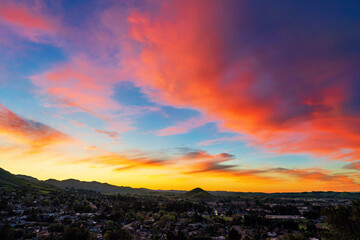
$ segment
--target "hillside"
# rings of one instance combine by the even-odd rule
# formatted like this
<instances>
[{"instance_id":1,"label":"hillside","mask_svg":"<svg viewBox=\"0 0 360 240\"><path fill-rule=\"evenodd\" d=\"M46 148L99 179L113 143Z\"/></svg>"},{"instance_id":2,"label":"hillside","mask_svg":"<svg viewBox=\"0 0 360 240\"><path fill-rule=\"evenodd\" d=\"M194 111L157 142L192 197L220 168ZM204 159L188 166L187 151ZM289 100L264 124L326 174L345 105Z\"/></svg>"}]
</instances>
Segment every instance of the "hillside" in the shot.
<instances>
[{"instance_id":1,"label":"hillside","mask_svg":"<svg viewBox=\"0 0 360 240\"><path fill-rule=\"evenodd\" d=\"M74 179L69 179L60 181L58 180L53 179L49 179L45 181L44 182L55 186L61 188L73 188L80 189L91 190L106 194L143 194L151 192L151 190L142 188L136 188L117 186L106 183L102 183L94 181L91 182L81 181Z\"/></svg>"},{"instance_id":2,"label":"hillside","mask_svg":"<svg viewBox=\"0 0 360 240\"><path fill-rule=\"evenodd\" d=\"M50 179L43 181L37 179L33 177L24 175L15 175L1 168L0 169L0 186L15 187L29 187L34 189L47 191L50 190L72 188L79 189L90 190L106 194L144 194L149 193L154 191L148 189L142 188L121 187L113 185L106 183L102 183L94 181L92 182L81 181L74 179L69 179L60 181L54 179Z\"/></svg>"},{"instance_id":3,"label":"hillside","mask_svg":"<svg viewBox=\"0 0 360 240\"><path fill-rule=\"evenodd\" d=\"M33 189L42 190L52 190L56 189L56 187L43 182L41 182L36 179L38 181L30 180L35 178L33 178L25 176L25 177L20 175L18 176L11 173L1 168L0 169L0 186L17 187L29 187Z\"/></svg>"},{"instance_id":4,"label":"hillside","mask_svg":"<svg viewBox=\"0 0 360 240\"><path fill-rule=\"evenodd\" d=\"M188 198L196 200L209 201L215 199L215 197L211 194L204 190L200 188L196 188L190 191L185 193L184 196Z\"/></svg>"},{"instance_id":5,"label":"hillside","mask_svg":"<svg viewBox=\"0 0 360 240\"><path fill-rule=\"evenodd\" d=\"M0 169L0 185L15 186L26 186L27 182L27 181L17 177L9 172L1 168Z\"/></svg>"}]
</instances>

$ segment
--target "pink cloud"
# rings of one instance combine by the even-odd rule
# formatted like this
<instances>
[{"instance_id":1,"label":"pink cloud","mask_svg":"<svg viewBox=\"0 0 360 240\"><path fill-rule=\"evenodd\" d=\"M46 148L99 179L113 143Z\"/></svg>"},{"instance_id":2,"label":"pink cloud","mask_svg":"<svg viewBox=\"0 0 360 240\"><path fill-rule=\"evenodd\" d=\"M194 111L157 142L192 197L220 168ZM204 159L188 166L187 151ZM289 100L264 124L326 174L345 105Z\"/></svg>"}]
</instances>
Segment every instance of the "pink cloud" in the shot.
<instances>
[{"instance_id":1,"label":"pink cloud","mask_svg":"<svg viewBox=\"0 0 360 240\"><path fill-rule=\"evenodd\" d=\"M183 122L178 122L176 125L159 130L157 133L158 136L165 136L181 134L187 133L191 130L202 126L212 121L212 120L209 119L204 117L195 117Z\"/></svg>"},{"instance_id":2,"label":"pink cloud","mask_svg":"<svg viewBox=\"0 0 360 240\"><path fill-rule=\"evenodd\" d=\"M114 139L118 139L118 137L119 133L111 131L107 131L96 129L94 129L95 132L107 135L109 137Z\"/></svg>"},{"instance_id":3,"label":"pink cloud","mask_svg":"<svg viewBox=\"0 0 360 240\"><path fill-rule=\"evenodd\" d=\"M249 137L243 136L236 136L234 137L225 137L217 139L208 140L201 142L198 143L198 145L201 145L206 146L218 144L230 142L245 141L249 140Z\"/></svg>"},{"instance_id":4,"label":"pink cloud","mask_svg":"<svg viewBox=\"0 0 360 240\"><path fill-rule=\"evenodd\" d=\"M94 64L80 57L81 58L76 58L72 61L63 65L56 66L52 69L39 75L31 76L32 82L40 88L39 93L46 95L64 106L78 109L78 110L87 112L104 119L108 119L117 110L121 109L121 105L115 101L112 97L114 93L112 86L115 77L112 70L108 70Z\"/></svg>"},{"instance_id":5,"label":"pink cloud","mask_svg":"<svg viewBox=\"0 0 360 240\"><path fill-rule=\"evenodd\" d=\"M85 124L78 122L74 120L72 120L71 123L72 123L79 127L84 127L85 125Z\"/></svg>"},{"instance_id":6,"label":"pink cloud","mask_svg":"<svg viewBox=\"0 0 360 240\"><path fill-rule=\"evenodd\" d=\"M42 1L27 1L25 2L7 1L2 1L2 6L0 10L0 21L4 24L13 32L18 35L26 38L32 41L39 42L45 41L49 41L49 37L53 37L60 28L60 19L54 15L50 15L46 14L44 5Z\"/></svg>"},{"instance_id":7,"label":"pink cloud","mask_svg":"<svg viewBox=\"0 0 360 240\"><path fill-rule=\"evenodd\" d=\"M206 115L219 120L222 129L250 136L250 143L280 154L309 154L319 157L342 160L355 160L360 158L359 135L360 117L346 110L346 105L349 100L347 93L357 74L353 71L354 59L343 57L339 58L329 45L323 45L321 36L314 36L313 41L304 43L295 39L281 39L283 44L306 49L295 59L282 58L282 48L277 45L266 48L254 48L246 41L239 41L234 45L231 39L224 36L234 34L230 29L233 20L239 16L238 12L228 11L228 18L222 15L225 6L221 6L215 1L206 2L168 1L160 8L158 14L154 15L149 11L133 11L128 17L130 37L142 47L140 53L134 52L127 64L128 69L133 70L136 83L143 88L153 101L178 107L188 107L200 110ZM160 135L186 132L192 126L175 126L161 131ZM329 49L325 58L316 59L310 50L317 47ZM282 62L277 65L270 59L278 59ZM239 36L243 28L239 27ZM244 23L243 30L248 30ZM252 51L244 51L250 47Z\"/></svg>"},{"instance_id":8,"label":"pink cloud","mask_svg":"<svg viewBox=\"0 0 360 240\"><path fill-rule=\"evenodd\" d=\"M30 147L34 150L50 145L68 142L73 138L51 127L44 124L26 119L16 114L4 106L0 104L0 135L7 137L12 140L19 144L23 144Z\"/></svg>"}]
</instances>

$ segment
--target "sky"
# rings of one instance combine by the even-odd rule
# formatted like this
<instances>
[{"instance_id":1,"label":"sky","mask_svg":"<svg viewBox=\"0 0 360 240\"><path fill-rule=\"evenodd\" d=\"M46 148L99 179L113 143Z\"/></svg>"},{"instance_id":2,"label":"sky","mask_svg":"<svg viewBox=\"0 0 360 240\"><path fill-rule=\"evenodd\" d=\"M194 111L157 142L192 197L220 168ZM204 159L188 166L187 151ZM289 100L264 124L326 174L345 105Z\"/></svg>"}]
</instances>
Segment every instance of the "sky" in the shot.
<instances>
[{"instance_id":1,"label":"sky","mask_svg":"<svg viewBox=\"0 0 360 240\"><path fill-rule=\"evenodd\" d=\"M355 1L288 1L282 0L268 1L206 0L160 1L126 0L118 1L72 0L52 1L38 0L16 1L0 0L0 167L14 173L28 175L44 180L49 178L107 182L114 185L160 189L176 189L187 190L197 187L214 190L257 192L348 191L360 191L360 4Z\"/></svg>"}]
</instances>

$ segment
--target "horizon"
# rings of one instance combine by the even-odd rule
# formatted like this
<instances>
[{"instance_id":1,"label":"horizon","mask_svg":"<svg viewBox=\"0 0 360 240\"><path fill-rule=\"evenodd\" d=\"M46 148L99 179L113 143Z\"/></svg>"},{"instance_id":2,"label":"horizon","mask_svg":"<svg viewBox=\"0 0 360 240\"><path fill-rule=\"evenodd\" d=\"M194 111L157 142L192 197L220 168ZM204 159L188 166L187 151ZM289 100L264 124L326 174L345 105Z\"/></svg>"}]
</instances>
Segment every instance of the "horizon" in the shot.
<instances>
[{"instance_id":1,"label":"horizon","mask_svg":"<svg viewBox=\"0 0 360 240\"><path fill-rule=\"evenodd\" d=\"M263 193L267 194L284 193L302 193L323 192L329 192L350 193L355 193L360 192L360 191L302 191L282 192L255 192L247 191L249 192L241 191L221 190L209 190L206 188L202 187L198 187L187 189L159 189L153 188L155 189L141 187L135 188L131 186L121 185L115 185L105 182L93 181L89 181L78 179L73 178L61 179L56 179L52 178L46 179L39 179L33 176L30 176L19 173L10 173L16 176L22 176L34 178L39 181L41 181L45 182L49 180L62 181L72 180L89 183L94 183L107 184L118 187L132 188L135 189L147 189L153 191L177 191L182 192L180 191L188 192L196 189L200 189L207 192L223 192L244 193ZM6 169L2 169L5 170L6 172Z\"/></svg>"},{"instance_id":2,"label":"horizon","mask_svg":"<svg viewBox=\"0 0 360 240\"><path fill-rule=\"evenodd\" d=\"M210 191L259 192L269 193L325 191L360 192L360 30L359 3L348 3L329 0L326 4L309 1L291 2L201 0L197 1L93 1L0 0L0 111L0 167L12 173L16 172L39 179L78 179L82 181L93 181L136 188L190 190L203 185Z\"/></svg>"}]
</instances>

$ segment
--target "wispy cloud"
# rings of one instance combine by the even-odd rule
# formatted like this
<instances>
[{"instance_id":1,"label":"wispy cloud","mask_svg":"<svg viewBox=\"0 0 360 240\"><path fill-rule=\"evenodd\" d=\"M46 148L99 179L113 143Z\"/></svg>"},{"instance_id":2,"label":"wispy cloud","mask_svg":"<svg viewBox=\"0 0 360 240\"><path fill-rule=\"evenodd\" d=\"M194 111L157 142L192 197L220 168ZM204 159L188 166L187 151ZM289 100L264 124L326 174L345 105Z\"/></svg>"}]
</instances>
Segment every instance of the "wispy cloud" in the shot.
<instances>
[{"instance_id":1,"label":"wispy cloud","mask_svg":"<svg viewBox=\"0 0 360 240\"><path fill-rule=\"evenodd\" d=\"M44 3L41 1L33 1L19 2L3 0L1 4L2 6L0 10L0 22L8 26L13 33L28 39L32 41L39 42L49 42L51 37L52 39L56 32L60 30L60 19L55 16L46 14L45 9Z\"/></svg>"},{"instance_id":2,"label":"wispy cloud","mask_svg":"<svg viewBox=\"0 0 360 240\"><path fill-rule=\"evenodd\" d=\"M112 83L114 76L111 76L111 70L104 69L81 57L75 59L70 63L63 65L56 66L52 69L44 73L37 75L31 77L33 83L39 87L39 94L43 94L56 102L60 103L65 107L75 108L81 111L87 112L93 115L106 120L111 118L115 111L121 109L121 105L112 98L114 91L112 87Z\"/></svg>"},{"instance_id":3,"label":"wispy cloud","mask_svg":"<svg viewBox=\"0 0 360 240\"><path fill-rule=\"evenodd\" d=\"M350 163L344 166L343 168L345 169L360 170L360 161L358 161L356 162Z\"/></svg>"},{"instance_id":4,"label":"wispy cloud","mask_svg":"<svg viewBox=\"0 0 360 240\"><path fill-rule=\"evenodd\" d=\"M38 149L46 146L70 141L73 138L51 127L41 123L26 119L16 114L4 106L0 104L0 135L7 137L13 141L17 143L24 144L34 149Z\"/></svg>"},{"instance_id":5,"label":"wispy cloud","mask_svg":"<svg viewBox=\"0 0 360 240\"><path fill-rule=\"evenodd\" d=\"M226 137L215 139L208 140L201 142L198 143L198 145L208 146L210 145L221 144L230 142L247 141L249 140L249 137L245 136L236 136L234 137Z\"/></svg>"},{"instance_id":6,"label":"wispy cloud","mask_svg":"<svg viewBox=\"0 0 360 240\"><path fill-rule=\"evenodd\" d=\"M158 167L166 165L168 163L163 159L155 158L144 153L137 153L137 154L125 152L126 153L119 153L107 152L102 154L87 158L76 161L76 163L92 163L97 164L114 167L114 171L119 171L131 169Z\"/></svg>"},{"instance_id":7,"label":"wispy cloud","mask_svg":"<svg viewBox=\"0 0 360 240\"><path fill-rule=\"evenodd\" d=\"M187 133L191 130L202 126L210 122L212 122L212 120L205 118L202 116L200 117L195 117L183 122L178 122L176 125L159 130L157 133L158 136L165 136L183 134Z\"/></svg>"},{"instance_id":8,"label":"wispy cloud","mask_svg":"<svg viewBox=\"0 0 360 240\"><path fill-rule=\"evenodd\" d=\"M187 148L179 148L174 155L169 155L163 152L143 152L135 150L116 153L106 151L89 158L81 159L75 163L90 163L110 167L116 172L123 171L144 170L155 169L159 171L173 172L171 174L191 176L195 178L200 177L213 177L223 179L230 179L235 182L246 181L252 184L254 183L273 184L300 183L308 182L317 185L329 186L323 189L352 189L360 186L355 177L349 173L336 173L329 170L318 168L246 168L231 161L237 160L235 156L227 153L221 153L213 155L203 150Z\"/></svg>"},{"instance_id":9,"label":"wispy cloud","mask_svg":"<svg viewBox=\"0 0 360 240\"><path fill-rule=\"evenodd\" d=\"M119 134L118 132L108 131L101 130L97 129L94 129L95 132L107 135L109 137L114 139L118 139L119 135Z\"/></svg>"}]
</instances>

